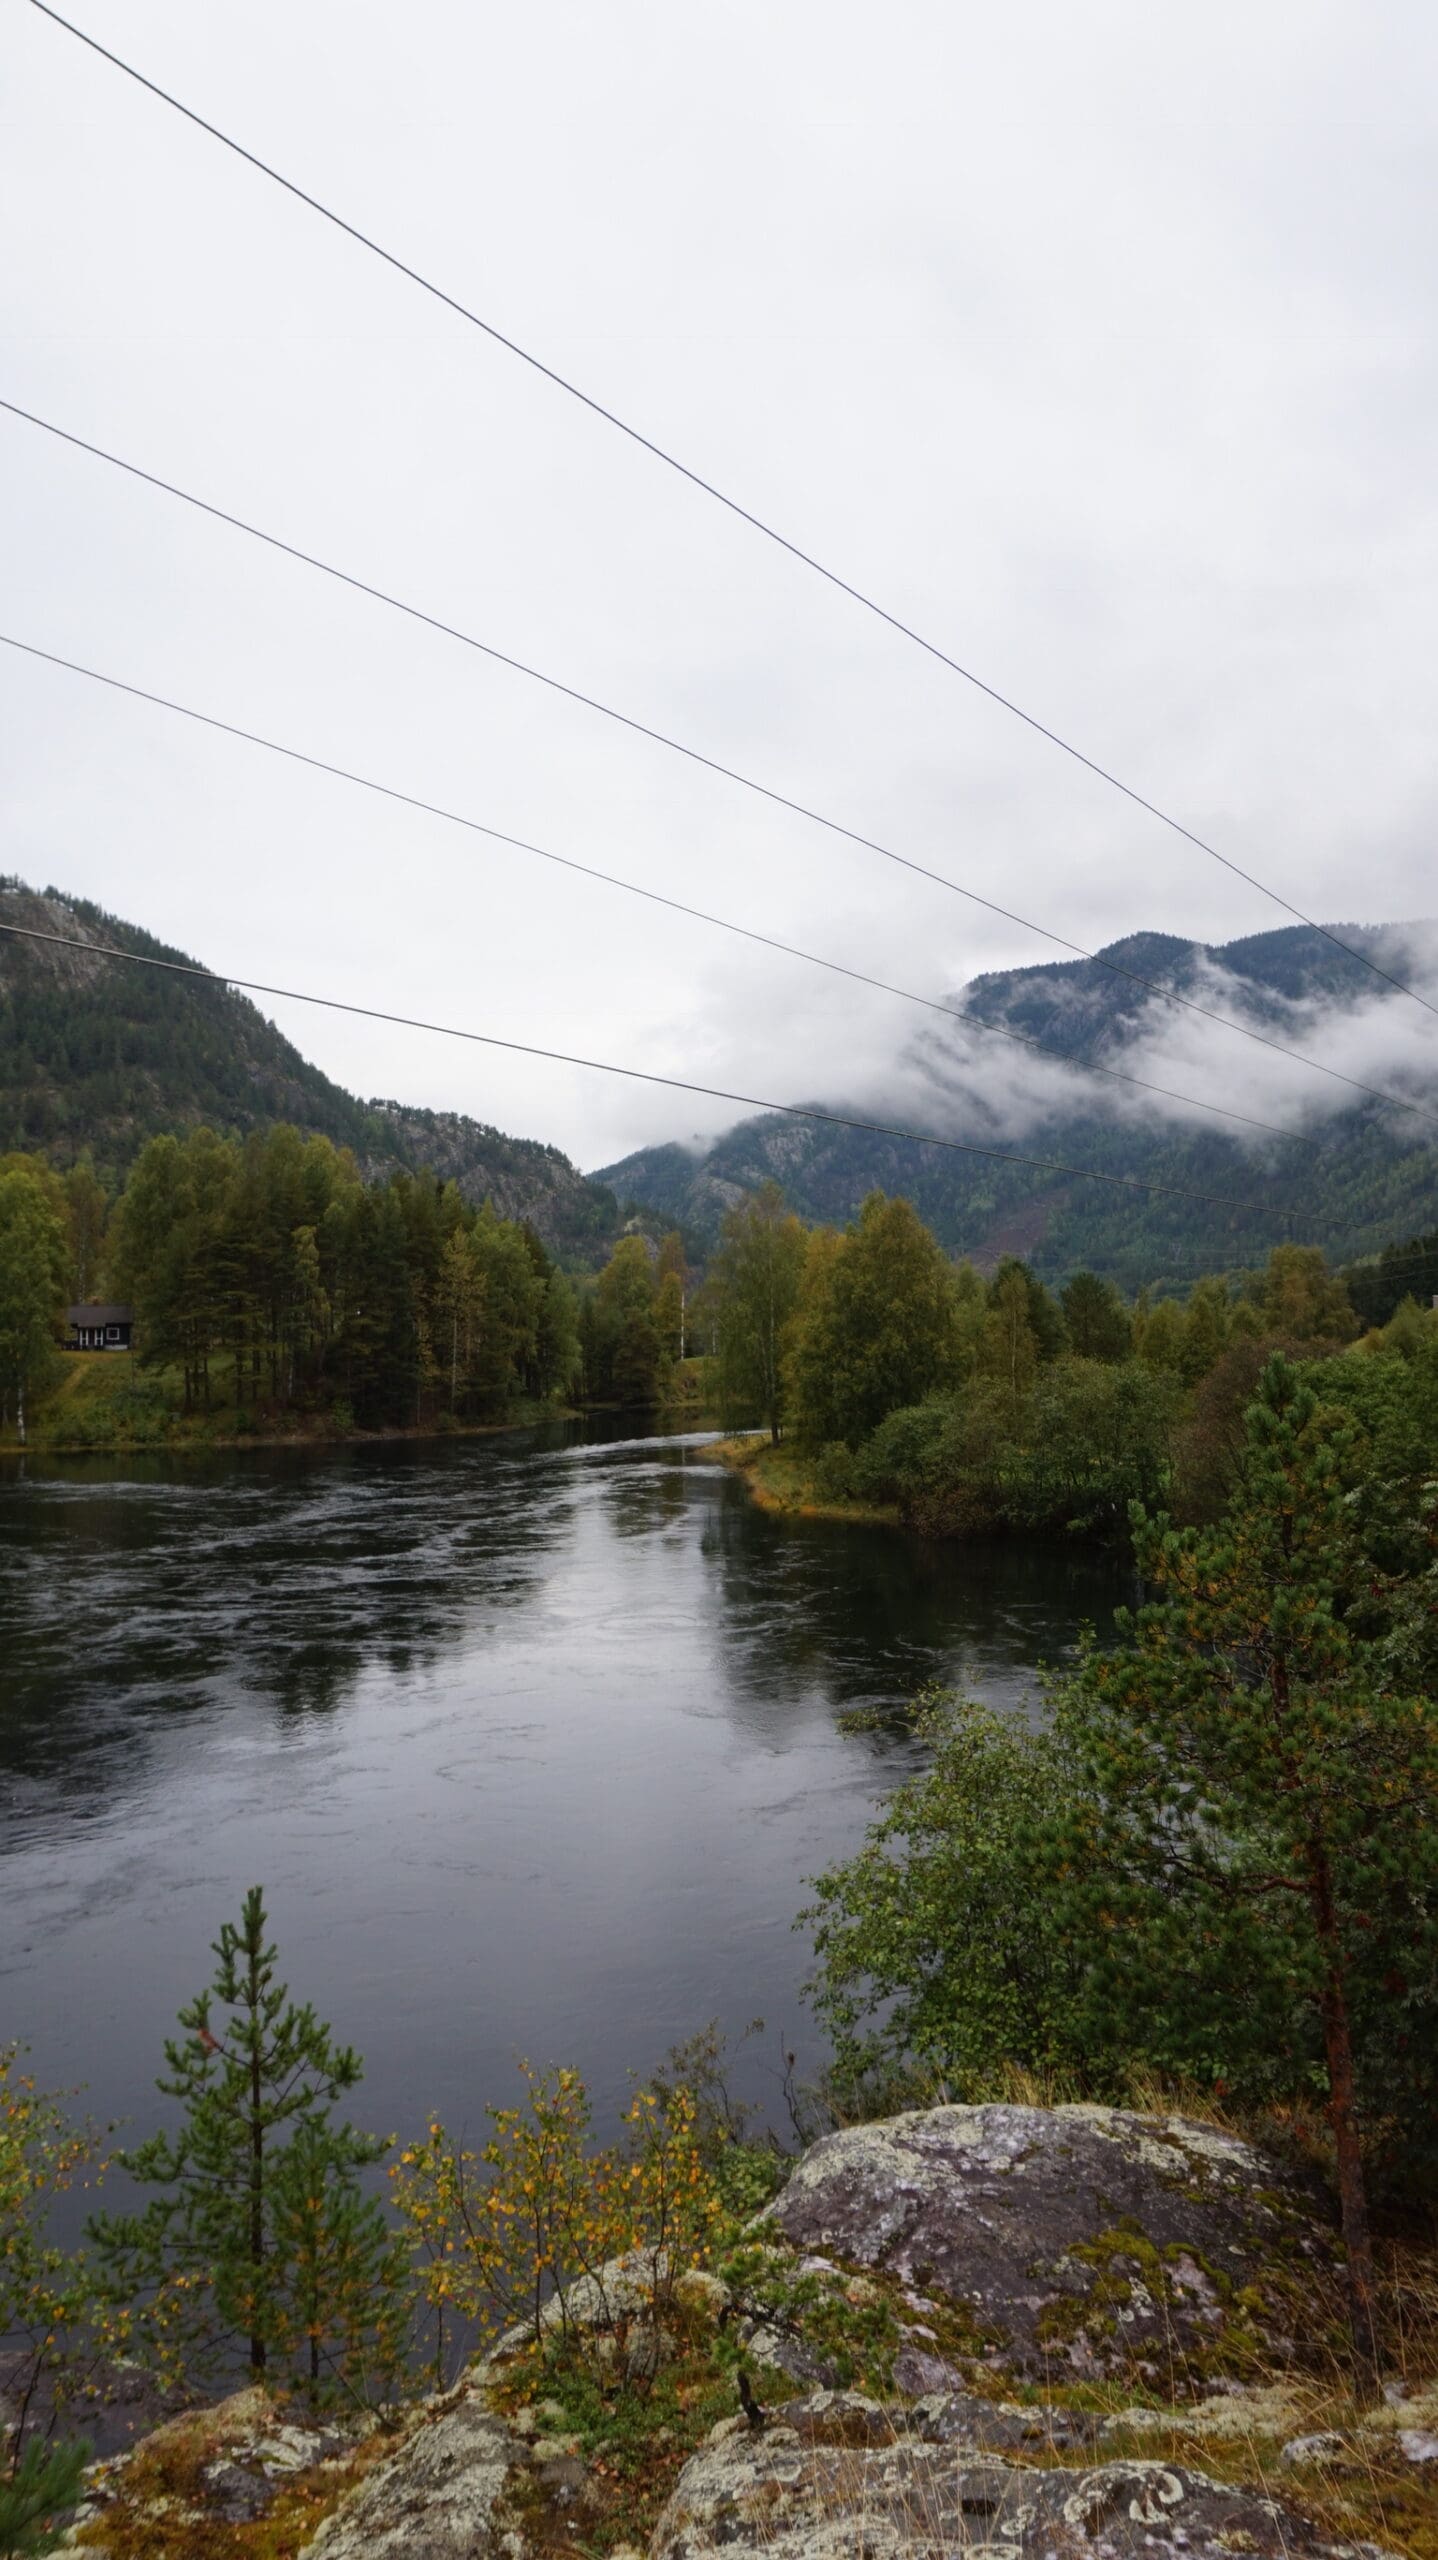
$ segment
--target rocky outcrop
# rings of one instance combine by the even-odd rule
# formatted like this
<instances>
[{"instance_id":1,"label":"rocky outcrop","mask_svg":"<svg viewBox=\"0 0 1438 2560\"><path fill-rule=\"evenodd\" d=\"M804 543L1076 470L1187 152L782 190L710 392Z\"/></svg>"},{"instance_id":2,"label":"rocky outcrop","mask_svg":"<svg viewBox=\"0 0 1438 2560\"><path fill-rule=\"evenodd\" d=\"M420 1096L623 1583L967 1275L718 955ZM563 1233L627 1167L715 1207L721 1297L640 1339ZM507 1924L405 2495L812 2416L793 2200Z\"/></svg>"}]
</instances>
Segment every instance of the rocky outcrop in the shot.
<instances>
[{"instance_id":1,"label":"rocky outcrop","mask_svg":"<svg viewBox=\"0 0 1438 2560\"><path fill-rule=\"evenodd\" d=\"M219 2403L171 2416L131 2448L90 2465L83 2504L72 2521L62 2549L106 2548L116 2532L126 2549L198 2546L223 2526L246 2526L285 2510L294 2514L296 2532L331 2499L338 2499L377 2446L378 2424L347 2428L282 2409L262 2388L252 2386Z\"/></svg>"},{"instance_id":2,"label":"rocky outcrop","mask_svg":"<svg viewBox=\"0 0 1438 2560\"><path fill-rule=\"evenodd\" d=\"M769 2213L773 2228L796 2248L897 2279L910 2330L897 2380L911 2389L942 2381L946 2339L1002 2369L1038 2378L1065 2372L1084 2379L1127 2373L1163 2388L1199 2389L1210 2375L1295 2357L1298 2338L1327 2326L1334 2241L1316 2206L1246 2142L1206 2125L1089 2105L1040 2107L949 2106L846 2129L822 2140L801 2160Z\"/></svg>"},{"instance_id":3,"label":"rocky outcrop","mask_svg":"<svg viewBox=\"0 0 1438 2560\"><path fill-rule=\"evenodd\" d=\"M1136 2560L1372 2560L1371 2547L1306 2519L1345 2478L1416 2482L1438 2458L1438 2393L1391 2396L1361 2418L1326 2393L1305 2362L1329 2310L1333 2239L1316 2203L1252 2148L1208 2126L1093 2107L945 2107L841 2132L815 2145L756 2225L729 2282L632 2254L571 2289L565 2313L598 2374L652 2379L688 2355L696 2388L673 2403L648 2514L667 2495L648 2560L692 2560L757 2551L786 2560ZM216 2525L263 2522L275 2545L329 2560L529 2560L591 2540L616 2555L631 2512L615 2495L623 2464L602 2428L579 2438L561 2402L524 2396L543 2385L516 2330L450 2392L340 2436L322 2424L292 2424L256 2391L161 2430L92 2478L91 2523L117 2517L163 2519L162 2560L252 2547L215 2540ZM857 2337L884 2376L884 2399L831 2387L837 2363ZM745 2352L747 2407L701 2435L731 2371L734 2344ZM1133 2378L1135 2398L1080 2386ZM1246 2473L1247 2488L1209 2473Z\"/></svg>"},{"instance_id":4,"label":"rocky outcrop","mask_svg":"<svg viewBox=\"0 0 1438 2560\"><path fill-rule=\"evenodd\" d=\"M961 2550L998 2560L1145 2560L1166 2551L1195 2560L1356 2560L1369 2546L1336 2542L1291 2509L1270 2498L1166 2461L1129 2458L1074 2467L1004 2459L974 2427L972 2402L930 2398L905 2411L847 2395L820 2393L787 2405L760 2434L728 2432L689 2462L654 2534L650 2560L701 2560L753 2551L777 2560L948 2560Z\"/></svg>"},{"instance_id":5,"label":"rocky outcrop","mask_svg":"<svg viewBox=\"0 0 1438 2560\"><path fill-rule=\"evenodd\" d=\"M373 2472L316 2534L309 2548L321 2560L492 2560L507 2560L524 2548L505 2521L506 2496L531 2466L531 2451L490 2409L481 2389L465 2388L413 2427L397 2456Z\"/></svg>"}]
</instances>

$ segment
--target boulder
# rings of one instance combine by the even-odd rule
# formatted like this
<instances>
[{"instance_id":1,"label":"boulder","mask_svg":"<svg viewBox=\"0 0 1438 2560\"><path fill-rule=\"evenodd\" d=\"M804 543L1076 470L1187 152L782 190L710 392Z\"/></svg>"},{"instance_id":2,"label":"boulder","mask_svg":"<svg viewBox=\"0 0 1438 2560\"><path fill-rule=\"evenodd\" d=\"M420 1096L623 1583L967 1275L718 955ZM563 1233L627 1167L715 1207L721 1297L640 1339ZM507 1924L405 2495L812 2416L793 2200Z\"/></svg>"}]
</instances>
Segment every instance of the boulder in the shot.
<instances>
[{"instance_id":1,"label":"boulder","mask_svg":"<svg viewBox=\"0 0 1438 2560\"><path fill-rule=\"evenodd\" d=\"M796 2248L890 2275L914 2317L898 2386L912 2390L956 2378L954 2352L1030 2378L1134 2376L1168 2390L1198 2391L1225 2374L1297 2359L1299 2339L1316 2342L1331 2320L1336 2242L1316 2203L1238 2136L1178 2117L1148 2117L1098 2105L1037 2106L946 2106L845 2129L819 2141L800 2161L764 2219Z\"/></svg>"},{"instance_id":2,"label":"boulder","mask_svg":"<svg viewBox=\"0 0 1438 2560\"><path fill-rule=\"evenodd\" d=\"M525 2547L504 2514L506 2495L530 2469L529 2448L490 2410L481 2387L465 2386L445 2400L429 2403L394 2453L371 2473L320 2528L307 2548L319 2560L510 2560Z\"/></svg>"},{"instance_id":3,"label":"boulder","mask_svg":"<svg viewBox=\"0 0 1438 2560\"><path fill-rule=\"evenodd\" d=\"M872 2404L850 2408L851 2395L822 2394L784 2406L762 2433L731 2434L706 2446L686 2466L653 2534L650 2560L709 2560L754 2551L779 2560L948 2560L962 2549L984 2554L984 2560L1148 2560L1165 2552L1190 2560L1371 2560L1371 2546L1342 2543L1277 2501L1167 2462L1128 2459L1079 2468L1013 2462L973 2441L967 2406L950 2412L940 2398L908 2410L895 2407L877 2427Z\"/></svg>"}]
</instances>

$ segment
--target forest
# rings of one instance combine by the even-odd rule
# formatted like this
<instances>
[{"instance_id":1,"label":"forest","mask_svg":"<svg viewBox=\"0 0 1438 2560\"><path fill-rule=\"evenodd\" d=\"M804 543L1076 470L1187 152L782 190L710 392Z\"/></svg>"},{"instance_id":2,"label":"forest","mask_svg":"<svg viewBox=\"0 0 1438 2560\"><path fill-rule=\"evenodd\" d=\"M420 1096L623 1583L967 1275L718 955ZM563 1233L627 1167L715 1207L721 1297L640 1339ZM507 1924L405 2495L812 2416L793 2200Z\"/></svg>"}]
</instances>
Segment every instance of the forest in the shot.
<instances>
[{"instance_id":1,"label":"forest","mask_svg":"<svg viewBox=\"0 0 1438 2560\"><path fill-rule=\"evenodd\" d=\"M729 1422L766 1424L774 1454L758 1460L756 1475L804 1502L885 1510L929 1535L1024 1532L1124 1533L1130 1503L1162 1501L1184 1519L1209 1518L1229 1495L1255 1385L1274 1349L1321 1364L1326 1392L1416 1453L1438 1433L1438 1316L1402 1285L1433 1256L1434 1239L1416 1240L1347 1280L1314 1247L1280 1245L1259 1269L1201 1279L1183 1299L1142 1293L1127 1303L1111 1283L1081 1269L1052 1293L1019 1258L1007 1257L987 1276L947 1258L908 1202L873 1194L847 1229L804 1229L773 1185L729 1213L704 1296L715 1336L715 1395ZM1353 1293L1375 1319L1364 1328Z\"/></svg>"},{"instance_id":2,"label":"forest","mask_svg":"<svg viewBox=\"0 0 1438 2560\"><path fill-rule=\"evenodd\" d=\"M113 1207L86 1159L61 1177L36 1158L0 1158L0 1354L6 1403L13 1414L56 1381L58 1314L72 1287L80 1299L103 1287L134 1307L137 1333L136 1423L155 1418L145 1380L159 1381L186 1417L224 1408L232 1430L243 1435L285 1416L310 1416L336 1432L492 1419L566 1395L577 1382L579 1351L575 1292L532 1230L466 1204L457 1187L425 1172L366 1184L346 1151L283 1126L240 1142L202 1130L150 1140Z\"/></svg>"},{"instance_id":3,"label":"forest","mask_svg":"<svg viewBox=\"0 0 1438 2560\"><path fill-rule=\"evenodd\" d=\"M0 1422L73 1446L163 1436L176 1420L237 1437L479 1427L574 1404L666 1412L769 1433L769 1468L808 1500L887 1513L928 1534L1122 1531L1130 1501L1165 1499L1184 1517L1205 1517L1227 1492L1242 1416L1270 1350L1338 1362L1333 1374L1351 1401L1362 1378L1402 1377L1396 1405L1418 1428L1436 1393L1438 1329L1427 1282L1438 1279L1438 1236L1415 1237L1340 1275L1314 1246L1280 1245L1261 1267L1202 1277L1185 1295L1121 1294L1112 1282L1080 1268L1055 1292L1013 1255L987 1273L947 1255L908 1201L874 1192L847 1227L805 1226L772 1183L730 1210L706 1265L681 1234L623 1233L599 1273L565 1270L528 1223L504 1218L428 1168L366 1178L351 1151L283 1124L239 1138L203 1128L149 1139L118 1189L83 1155L63 1173L37 1155L0 1156ZM135 1361L60 1354L65 1304L105 1295L134 1307Z\"/></svg>"}]
</instances>

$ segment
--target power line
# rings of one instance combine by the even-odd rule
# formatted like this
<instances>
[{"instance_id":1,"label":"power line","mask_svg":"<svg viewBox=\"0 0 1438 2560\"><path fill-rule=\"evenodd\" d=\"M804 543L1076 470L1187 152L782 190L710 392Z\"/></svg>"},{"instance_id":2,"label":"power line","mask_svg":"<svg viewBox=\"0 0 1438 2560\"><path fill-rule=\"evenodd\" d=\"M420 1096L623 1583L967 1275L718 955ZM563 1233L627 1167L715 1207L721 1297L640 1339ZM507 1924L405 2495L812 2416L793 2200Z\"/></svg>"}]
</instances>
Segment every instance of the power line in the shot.
<instances>
[{"instance_id":1,"label":"power line","mask_svg":"<svg viewBox=\"0 0 1438 2560\"><path fill-rule=\"evenodd\" d=\"M626 726L771 798L765 787L607 706L396 596L23 407L0 396L0 410L21 421L317 571ZM1310 1147L1317 1142L1250 1115L1171 1089L1028 1034L846 967L588 866L572 863L568 867L687 915L942 1014L965 1025L1094 1073ZM545 858L562 862L564 857L544 853Z\"/></svg>"},{"instance_id":2,"label":"power line","mask_svg":"<svg viewBox=\"0 0 1438 2560\"><path fill-rule=\"evenodd\" d=\"M819 1108L784 1103L548 1048L308 992L214 972L203 967L0 921L0 931L34 943L53 945L205 981L220 988L230 987L465 1041L516 1054L741 1105L747 1109L900 1140L1125 1188L1194 1199L1248 1216L1264 1204L1164 1182L1088 1168L927 1133Z\"/></svg>"},{"instance_id":3,"label":"power line","mask_svg":"<svg viewBox=\"0 0 1438 2560\"><path fill-rule=\"evenodd\" d=\"M0 644L123 694L167 710L227 736L231 736L293 762L350 783L386 799L456 825L563 867L618 887L741 936L846 975L863 977L842 964L820 959L747 928L690 907L661 893L598 871L575 860L506 833L466 815L218 717L0 631ZM1438 1116L1411 1100L1371 1086L1186 998L1173 994L1154 981L1139 978L1138 982L1177 1005L1216 1021L1257 1043L1379 1102L1437 1121ZM998 1028L978 1017L951 1016L990 1031ZM863 981L898 995L907 993L874 979ZM1114 964L1118 974L1129 977L1137 975ZM926 1006L934 1000L914 998ZM889 857L904 863L905 856Z\"/></svg>"},{"instance_id":4,"label":"power line","mask_svg":"<svg viewBox=\"0 0 1438 2560\"><path fill-rule=\"evenodd\" d=\"M158 475L0 396L0 409L208 516L463 645L507 669L537 683L798 816L905 869L1083 959L1156 995L1160 1000L1193 1013L1323 1074L1336 1075L1328 1066L1144 975L1055 933L915 860L681 741L411 603ZM968 1013L957 1017L976 1027L1073 1063L1073 1055L1037 1038ZM1169 1097L1273 1132L1275 1126L1191 1096L1152 1086ZM1358 1090L1425 1118L1434 1118L1421 1104L1360 1084ZM1144 1081L1086 1058L1083 1063L1095 1071L1141 1085ZM907 991L887 987L884 991L904 995ZM929 1004L932 1000L914 996L913 1001ZM831 967L838 965L819 960L816 965ZM725 928L742 933L747 929L735 926ZM1297 1134L1280 1130L1276 1134L1293 1137ZM953 1014L953 1007L935 1008ZM1298 1137L1297 1143L1315 1143Z\"/></svg>"},{"instance_id":5,"label":"power line","mask_svg":"<svg viewBox=\"0 0 1438 2560\"><path fill-rule=\"evenodd\" d=\"M1438 1243L1415 1254L1406 1251L1391 1257L1387 1246L1340 1254L1323 1249L1333 1277L1345 1279L1356 1274L1387 1278L1392 1272L1423 1270L1438 1263ZM1170 1241L1162 1247L1163 1263L1160 1276L1167 1277L1170 1269L1194 1280L1231 1277L1254 1266L1235 1264L1232 1258L1216 1259Z\"/></svg>"},{"instance_id":6,"label":"power line","mask_svg":"<svg viewBox=\"0 0 1438 2560\"><path fill-rule=\"evenodd\" d=\"M1396 1271L1413 1271L1438 1266L1438 1242L1415 1253L1404 1252L1391 1257L1387 1248L1380 1247L1349 1256L1341 1267L1345 1273L1355 1272L1366 1273L1371 1271L1374 1276L1385 1277Z\"/></svg>"},{"instance_id":7,"label":"power line","mask_svg":"<svg viewBox=\"0 0 1438 2560\"><path fill-rule=\"evenodd\" d=\"M46 17L376 257L792 557L927 654L1157 821L1430 1013L1438 1016L1438 1006L1275 890L916 629L564 375L308 191L50 6L48 0L31 0Z\"/></svg>"}]
</instances>

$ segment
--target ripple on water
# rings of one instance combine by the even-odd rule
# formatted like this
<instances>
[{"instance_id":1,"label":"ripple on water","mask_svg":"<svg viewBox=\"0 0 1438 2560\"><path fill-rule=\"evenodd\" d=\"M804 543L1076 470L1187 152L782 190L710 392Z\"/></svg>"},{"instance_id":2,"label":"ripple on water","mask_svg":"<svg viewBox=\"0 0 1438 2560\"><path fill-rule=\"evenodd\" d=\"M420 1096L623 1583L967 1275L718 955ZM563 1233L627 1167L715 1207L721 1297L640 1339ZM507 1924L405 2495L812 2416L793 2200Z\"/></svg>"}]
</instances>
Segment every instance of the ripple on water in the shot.
<instances>
[{"instance_id":1,"label":"ripple on water","mask_svg":"<svg viewBox=\"0 0 1438 2560\"><path fill-rule=\"evenodd\" d=\"M287 1975L367 2056L364 2114L388 2128L432 2105L474 2125L484 2100L512 2092L515 2052L577 2061L606 2103L674 2041L717 2015L739 2028L761 2013L804 2053L804 1944L791 1925L808 1873L855 1848L878 1799L914 1759L900 1727L860 1736L839 1729L845 1708L893 1705L936 1678L1005 1704L1032 1703L1036 1668L1127 1595L1103 1560L1053 1548L938 1549L890 1532L775 1520L756 1511L695 1435L559 1442L556 1433L434 1444L47 1465L0 1473L0 1950L6 2031L28 2035L45 2078L86 2082L95 2111L150 2121L160 2035L208 1970L208 1944L250 1881L266 1881ZM769 2094L761 2048L744 2065L757 2094Z\"/></svg>"}]
</instances>

